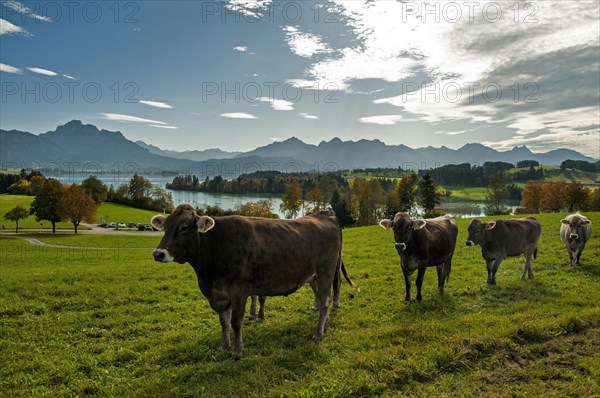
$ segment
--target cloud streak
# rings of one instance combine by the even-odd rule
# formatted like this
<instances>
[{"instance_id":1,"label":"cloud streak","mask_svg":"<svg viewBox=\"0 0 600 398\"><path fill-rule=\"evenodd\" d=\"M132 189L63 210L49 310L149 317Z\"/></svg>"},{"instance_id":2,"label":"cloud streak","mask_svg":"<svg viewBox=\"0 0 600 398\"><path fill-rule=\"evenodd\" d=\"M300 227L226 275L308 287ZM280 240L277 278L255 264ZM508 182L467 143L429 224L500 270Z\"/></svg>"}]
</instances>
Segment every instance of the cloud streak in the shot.
<instances>
[{"instance_id":1,"label":"cloud streak","mask_svg":"<svg viewBox=\"0 0 600 398\"><path fill-rule=\"evenodd\" d=\"M0 72L4 72L16 74L22 74L22 70L16 67L2 63L0 63Z\"/></svg>"},{"instance_id":2,"label":"cloud streak","mask_svg":"<svg viewBox=\"0 0 600 398\"><path fill-rule=\"evenodd\" d=\"M172 109L174 107L173 106L163 102L147 100L140 100L139 103L142 104L158 108L168 109Z\"/></svg>"},{"instance_id":3,"label":"cloud streak","mask_svg":"<svg viewBox=\"0 0 600 398\"><path fill-rule=\"evenodd\" d=\"M11 0L4 0L1 4L19 13L30 17L37 20L47 22L52 22L52 19L46 16L42 16L36 13L25 5L17 1Z\"/></svg>"},{"instance_id":4,"label":"cloud streak","mask_svg":"<svg viewBox=\"0 0 600 398\"><path fill-rule=\"evenodd\" d=\"M224 113L220 114L221 117L233 119L258 119L258 117L254 116L254 115L242 112L235 112L231 113Z\"/></svg>"},{"instance_id":5,"label":"cloud streak","mask_svg":"<svg viewBox=\"0 0 600 398\"><path fill-rule=\"evenodd\" d=\"M41 68L33 67L27 67L27 69L31 72L48 76L56 76L59 74L53 71Z\"/></svg>"},{"instance_id":6,"label":"cloud streak","mask_svg":"<svg viewBox=\"0 0 600 398\"><path fill-rule=\"evenodd\" d=\"M8 21L4 19L0 18L0 36L3 35L12 35L14 34L19 35L30 36L31 34L23 28L19 26L15 25Z\"/></svg>"},{"instance_id":7,"label":"cloud streak","mask_svg":"<svg viewBox=\"0 0 600 398\"><path fill-rule=\"evenodd\" d=\"M127 122L140 123L144 123L152 125L156 125L167 126L167 123L160 121L152 120L129 115L122 114L108 113L100 113L103 117L103 119L112 121Z\"/></svg>"}]
</instances>

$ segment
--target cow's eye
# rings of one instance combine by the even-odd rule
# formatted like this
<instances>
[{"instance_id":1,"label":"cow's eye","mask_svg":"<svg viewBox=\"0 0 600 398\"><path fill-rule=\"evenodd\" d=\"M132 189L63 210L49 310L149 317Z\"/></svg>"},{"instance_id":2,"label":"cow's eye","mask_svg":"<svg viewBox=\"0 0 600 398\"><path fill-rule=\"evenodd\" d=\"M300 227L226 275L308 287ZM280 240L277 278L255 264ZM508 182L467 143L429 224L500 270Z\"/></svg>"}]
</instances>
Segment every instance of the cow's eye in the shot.
<instances>
[{"instance_id":1,"label":"cow's eye","mask_svg":"<svg viewBox=\"0 0 600 398\"><path fill-rule=\"evenodd\" d=\"M478 234L481 232L479 230L475 230L474 234Z\"/></svg>"},{"instance_id":2,"label":"cow's eye","mask_svg":"<svg viewBox=\"0 0 600 398\"><path fill-rule=\"evenodd\" d=\"M187 225L183 225L179 228L179 232L182 233L186 233L188 231L188 227Z\"/></svg>"}]
</instances>

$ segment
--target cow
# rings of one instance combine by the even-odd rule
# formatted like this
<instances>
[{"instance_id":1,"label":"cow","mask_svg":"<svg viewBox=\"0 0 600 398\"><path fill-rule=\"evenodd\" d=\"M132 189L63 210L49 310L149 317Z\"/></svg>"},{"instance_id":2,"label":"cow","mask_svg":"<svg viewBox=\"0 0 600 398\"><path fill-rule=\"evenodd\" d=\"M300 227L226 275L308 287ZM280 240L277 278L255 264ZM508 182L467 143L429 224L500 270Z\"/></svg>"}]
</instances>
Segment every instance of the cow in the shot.
<instances>
[{"instance_id":1,"label":"cow","mask_svg":"<svg viewBox=\"0 0 600 398\"><path fill-rule=\"evenodd\" d=\"M532 257L537 258L537 246L541 231L541 225L533 216L519 219L499 220L484 222L478 219L472 220L468 227L468 236L466 246L480 245L483 258L485 259L488 273L487 280L488 285L496 285L496 273L501 262L507 257L513 257L523 254L525 258L524 270L521 278L524 282L526 274L530 279L534 277L532 266Z\"/></svg>"},{"instance_id":2,"label":"cow","mask_svg":"<svg viewBox=\"0 0 600 398\"><path fill-rule=\"evenodd\" d=\"M569 254L570 261L570 265L580 265L580 257L583 250L592 233L592 222L586 217L577 212L577 213L570 215L561 220L560 234Z\"/></svg>"},{"instance_id":3,"label":"cow","mask_svg":"<svg viewBox=\"0 0 600 398\"><path fill-rule=\"evenodd\" d=\"M252 295L263 296L290 295L312 279L316 277L319 318L313 339L322 340L328 319L329 296L333 286L334 302L339 302L342 232L335 215L320 213L293 220L280 220L234 216L214 217L198 216L192 206L182 203L167 218L162 215L154 216L151 221L152 225L165 231L163 238L153 253L155 261L164 262L190 263L196 274L200 290L207 299L212 309L218 313L222 330L221 348L230 347L230 327L233 327L235 336L233 352L233 360L241 359L243 350L242 327L247 298Z\"/></svg>"},{"instance_id":4,"label":"cow","mask_svg":"<svg viewBox=\"0 0 600 398\"><path fill-rule=\"evenodd\" d=\"M426 267L436 266L438 278L438 291L441 295L444 290L444 284L449 278L452 260L458 235L458 229L454 221L448 217L440 217L432 219L418 219L414 220L406 213L398 212L393 220L385 219L380 221L379 225L385 229L393 229L395 242L394 246L400 257L400 263L404 277L406 290L405 301L410 303L411 276L418 269L416 282L417 290L416 300L421 302L422 298L421 290Z\"/></svg>"}]
</instances>

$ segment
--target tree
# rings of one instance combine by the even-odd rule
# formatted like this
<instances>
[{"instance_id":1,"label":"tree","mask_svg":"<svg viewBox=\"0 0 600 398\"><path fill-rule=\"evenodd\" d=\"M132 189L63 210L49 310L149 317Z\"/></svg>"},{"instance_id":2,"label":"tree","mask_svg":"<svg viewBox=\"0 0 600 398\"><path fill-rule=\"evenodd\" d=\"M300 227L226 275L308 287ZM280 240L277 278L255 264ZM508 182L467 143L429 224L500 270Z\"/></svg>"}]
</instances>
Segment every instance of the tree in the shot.
<instances>
[{"instance_id":1,"label":"tree","mask_svg":"<svg viewBox=\"0 0 600 398\"><path fill-rule=\"evenodd\" d=\"M94 222L96 217L96 213L98 206L91 196L87 194L83 188L76 184L71 184L65 191L60 202L58 210L58 214L62 220L69 221L73 224L75 233L76 234L79 225L81 221Z\"/></svg>"},{"instance_id":2,"label":"tree","mask_svg":"<svg viewBox=\"0 0 600 398\"><path fill-rule=\"evenodd\" d=\"M271 209L272 207L272 202L268 200L260 200L256 202L249 202L245 203L240 206L238 211L240 215L251 217L276 218L279 218L277 214L273 213Z\"/></svg>"},{"instance_id":3,"label":"tree","mask_svg":"<svg viewBox=\"0 0 600 398\"><path fill-rule=\"evenodd\" d=\"M543 194L543 184L538 181L529 180L526 184L523 189L521 202L520 206L526 209L527 213L540 213L541 201Z\"/></svg>"},{"instance_id":4,"label":"tree","mask_svg":"<svg viewBox=\"0 0 600 398\"><path fill-rule=\"evenodd\" d=\"M324 209L327 202L324 198L322 192L319 187L315 187L309 191L306 196L306 210L307 208L306 214L317 213Z\"/></svg>"},{"instance_id":5,"label":"tree","mask_svg":"<svg viewBox=\"0 0 600 398\"><path fill-rule=\"evenodd\" d=\"M563 182L544 183L543 195L541 200L540 209L541 211L550 212L559 212L565 205L565 198L564 194L566 186L567 185Z\"/></svg>"},{"instance_id":6,"label":"tree","mask_svg":"<svg viewBox=\"0 0 600 398\"><path fill-rule=\"evenodd\" d=\"M294 179L285 185L285 192L282 198L282 202L280 205L280 209L284 214L285 218L291 219L296 217L302 207L303 202L302 197L303 192L299 182Z\"/></svg>"},{"instance_id":7,"label":"tree","mask_svg":"<svg viewBox=\"0 0 600 398\"><path fill-rule=\"evenodd\" d=\"M590 211L600 211L600 188L596 188L593 192L592 194L591 205Z\"/></svg>"},{"instance_id":8,"label":"tree","mask_svg":"<svg viewBox=\"0 0 600 398\"><path fill-rule=\"evenodd\" d=\"M330 203L332 209L335 213L338 220L342 228L347 227L352 225L356 222L352 215L346 199L340 195L339 191L337 189L333 191Z\"/></svg>"},{"instance_id":9,"label":"tree","mask_svg":"<svg viewBox=\"0 0 600 398\"><path fill-rule=\"evenodd\" d=\"M413 215L416 208L416 196L418 189L417 183L418 177L416 173L412 172L409 176L401 178L398 184L397 193L398 193L399 211L401 211Z\"/></svg>"},{"instance_id":10,"label":"tree","mask_svg":"<svg viewBox=\"0 0 600 398\"><path fill-rule=\"evenodd\" d=\"M588 187L584 187L580 182L576 181L565 187L564 195L565 197L565 203L570 213L576 210L587 211L591 206L592 196L592 192Z\"/></svg>"},{"instance_id":11,"label":"tree","mask_svg":"<svg viewBox=\"0 0 600 398\"><path fill-rule=\"evenodd\" d=\"M376 224L378 220L378 210L384 202L384 193L379 179L373 178L368 180L358 177L354 179L352 187L356 201L356 208L358 215L357 220L357 224L363 226Z\"/></svg>"},{"instance_id":12,"label":"tree","mask_svg":"<svg viewBox=\"0 0 600 398\"><path fill-rule=\"evenodd\" d=\"M50 221L52 225L52 232L55 233L56 227L56 222L62 221L58 211L62 197L65 191L64 187L57 179L49 178L44 183L40 189L40 191L31 203L30 210L30 215L35 215L36 221L45 220Z\"/></svg>"},{"instance_id":13,"label":"tree","mask_svg":"<svg viewBox=\"0 0 600 398\"><path fill-rule=\"evenodd\" d=\"M150 192L152 188L152 182L148 180L139 174L135 173L130 180L127 191L127 196L134 201L139 198L148 197Z\"/></svg>"},{"instance_id":14,"label":"tree","mask_svg":"<svg viewBox=\"0 0 600 398\"><path fill-rule=\"evenodd\" d=\"M26 219L29 215L29 211L22 206L20 205L16 205L16 206L4 214L4 219L15 222L16 226L16 233L18 233L19 227L19 221L23 219Z\"/></svg>"},{"instance_id":15,"label":"tree","mask_svg":"<svg viewBox=\"0 0 600 398\"><path fill-rule=\"evenodd\" d=\"M485 194L486 202L485 211L486 215L502 215L510 213L508 209L504 204L504 202L508 196L508 188L505 179L504 173L499 172L489 175L489 184Z\"/></svg>"},{"instance_id":16,"label":"tree","mask_svg":"<svg viewBox=\"0 0 600 398\"><path fill-rule=\"evenodd\" d=\"M437 205L441 203L441 196L437 189L437 185L428 172L426 172L422 177L420 182L419 187L420 204L423 209L425 214L431 214Z\"/></svg>"},{"instance_id":17,"label":"tree","mask_svg":"<svg viewBox=\"0 0 600 398\"><path fill-rule=\"evenodd\" d=\"M100 180L95 176L92 175L82 181L81 185L85 192L92 197L95 203L99 205L107 199L108 193L108 187Z\"/></svg>"}]
</instances>

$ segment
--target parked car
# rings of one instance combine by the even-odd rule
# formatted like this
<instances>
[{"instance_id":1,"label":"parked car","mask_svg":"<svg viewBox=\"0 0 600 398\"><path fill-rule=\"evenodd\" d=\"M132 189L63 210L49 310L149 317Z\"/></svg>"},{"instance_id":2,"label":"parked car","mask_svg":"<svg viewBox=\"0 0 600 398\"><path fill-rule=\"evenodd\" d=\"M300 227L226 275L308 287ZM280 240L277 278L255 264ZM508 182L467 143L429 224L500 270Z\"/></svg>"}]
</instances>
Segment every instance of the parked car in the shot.
<instances>
[{"instance_id":1,"label":"parked car","mask_svg":"<svg viewBox=\"0 0 600 398\"><path fill-rule=\"evenodd\" d=\"M149 231L153 231L154 229L151 225L147 224L145 224L144 227L145 230Z\"/></svg>"},{"instance_id":2,"label":"parked car","mask_svg":"<svg viewBox=\"0 0 600 398\"><path fill-rule=\"evenodd\" d=\"M108 224L108 228L116 228L116 226L117 226L115 222L112 222Z\"/></svg>"},{"instance_id":3,"label":"parked car","mask_svg":"<svg viewBox=\"0 0 600 398\"><path fill-rule=\"evenodd\" d=\"M118 223L118 229L122 229L126 228L126 225L123 223Z\"/></svg>"}]
</instances>

